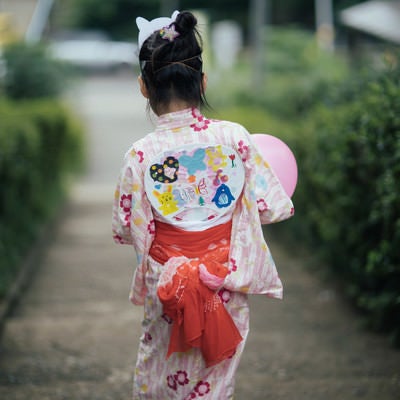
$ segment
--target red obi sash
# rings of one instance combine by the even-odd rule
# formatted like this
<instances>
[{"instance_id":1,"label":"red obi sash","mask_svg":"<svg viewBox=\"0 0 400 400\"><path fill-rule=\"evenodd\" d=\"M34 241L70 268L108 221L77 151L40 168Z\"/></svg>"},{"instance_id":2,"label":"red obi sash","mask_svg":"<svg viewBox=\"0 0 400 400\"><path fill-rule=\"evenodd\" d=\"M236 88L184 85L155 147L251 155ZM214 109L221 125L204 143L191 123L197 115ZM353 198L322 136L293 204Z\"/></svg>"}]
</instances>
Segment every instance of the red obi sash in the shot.
<instances>
[{"instance_id":1,"label":"red obi sash","mask_svg":"<svg viewBox=\"0 0 400 400\"><path fill-rule=\"evenodd\" d=\"M160 276L157 293L162 304L164 313L172 319L173 323L167 355L167 359L173 352L185 352L194 347L200 348L207 368L233 355L242 338L230 315L225 308L216 290L222 286L225 278L229 271L225 265L228 261L232 223L230 222L202 231L185 231L168 224L156 221L156 234L150 252L151 257L158 262L164 264L164 269Z\"/></svg>"}]
</instances>

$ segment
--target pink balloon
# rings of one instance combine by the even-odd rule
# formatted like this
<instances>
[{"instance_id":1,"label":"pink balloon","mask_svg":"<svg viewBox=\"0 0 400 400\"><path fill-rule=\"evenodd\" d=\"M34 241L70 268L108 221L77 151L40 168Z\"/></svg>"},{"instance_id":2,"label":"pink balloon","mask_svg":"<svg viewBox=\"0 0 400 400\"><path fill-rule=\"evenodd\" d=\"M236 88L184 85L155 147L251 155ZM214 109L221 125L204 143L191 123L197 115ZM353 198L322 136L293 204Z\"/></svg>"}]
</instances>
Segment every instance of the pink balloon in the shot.
<instances>
[{"instance_id":1,"label":"pink balloon","mask_svg":"<svg viewBox=\"0 0 400 400\"><path fill-rule=\"evenodd\" d=\"M290 148L281 140L269 134L252 134L253 141L256 145L259 152L272 168L280 181L288 196L292 197L296 187L298 175L298 172L296 160Z\"/></svg>"}]
</instances>

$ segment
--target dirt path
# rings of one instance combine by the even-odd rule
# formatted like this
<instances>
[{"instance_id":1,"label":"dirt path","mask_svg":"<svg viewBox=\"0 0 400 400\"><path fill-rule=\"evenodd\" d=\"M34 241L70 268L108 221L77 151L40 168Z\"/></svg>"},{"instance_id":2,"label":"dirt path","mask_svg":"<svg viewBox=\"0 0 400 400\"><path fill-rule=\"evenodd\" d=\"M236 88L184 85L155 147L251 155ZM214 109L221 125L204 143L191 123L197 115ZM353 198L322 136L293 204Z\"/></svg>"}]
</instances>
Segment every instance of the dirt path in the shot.
<instances>
[{"instance_id":1,"label":"dirt path","mask_svg":"<svg viewBox=\"0 0 400 400\"><path fill-rule=\"evenodd\" d=\"M6 325L0 348L0 399L9 400L115 400L130 399L132 372L136 354L142 310L130 305L127 298L134 258L132 248L114 245L110 233L110 215L114 181L118 172L122 155L129 143L149 130L150 125L143 112L145 103L135 95L136 86L132 79L121 76L87 79L71 97L87 122L90 157L89 173L75 188L54 232L49 232L49 244L35 276L17 309ZM334 290L305 271L306 260L293 258L289 254L290 249L271 241L271 245L285 288L285 300L277 301L259 297L252 297L251 333L237 377L237 400L350 400L354 399L377 400L398 400L400 396L400 352L391 349L383 338L363 332L358 321Z\"/></svg>"}]
</instances>

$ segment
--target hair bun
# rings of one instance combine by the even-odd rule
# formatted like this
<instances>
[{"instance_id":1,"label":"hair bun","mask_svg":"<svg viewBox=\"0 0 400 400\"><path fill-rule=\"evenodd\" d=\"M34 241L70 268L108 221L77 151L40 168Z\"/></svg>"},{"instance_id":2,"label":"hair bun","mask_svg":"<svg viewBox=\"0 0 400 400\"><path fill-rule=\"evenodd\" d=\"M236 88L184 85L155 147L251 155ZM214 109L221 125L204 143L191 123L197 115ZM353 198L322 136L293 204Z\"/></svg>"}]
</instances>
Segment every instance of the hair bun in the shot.
<instances>
[{"instance_id":1,"label":"hair bun","mask_svg":"<svg viewBox=\"0 0 400 400\"><path fill-rule=\"evenodd\" d=\"M187 32L193 31L197 24L197 19L191 12L185 11L179 13L176 19L175 24L176 27L179 33L184 34L189 33Z\"/></svg>"}]
</instances>

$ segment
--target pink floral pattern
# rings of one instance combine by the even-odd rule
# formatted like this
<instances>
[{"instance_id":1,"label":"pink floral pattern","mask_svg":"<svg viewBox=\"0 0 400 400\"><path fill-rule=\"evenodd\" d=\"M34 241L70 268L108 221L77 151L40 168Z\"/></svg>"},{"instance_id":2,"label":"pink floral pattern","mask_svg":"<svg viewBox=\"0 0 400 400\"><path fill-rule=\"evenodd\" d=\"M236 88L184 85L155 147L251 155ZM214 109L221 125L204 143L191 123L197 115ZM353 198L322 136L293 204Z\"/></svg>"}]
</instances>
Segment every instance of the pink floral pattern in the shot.
<instances>
[{"instance_id":1,"label":"pink floral pattern","mask_svg":"<svg viewBox=\"0 0 400 400\"><path fill-rule=\"evenodd\" d=\"M139 150L138 152L137 150L137 155L139 158L139 163L142 163L144 160L144 155L143 151Z\"/></svg>"},{"instance_id":2,"label":"pink floral pattern","mask_svg":"<svg viewBox=\"0 0 400 400\"><path fill-rule=\"evenodd\" d=\"M113 237L114 241L120 244L123 244L124 243L123 238L119 235L115 234L117 235L113 235Z\"/></svg>"},{"instance_id":3,"label":"pink floral pattern","mask_svg":"<svg viewBox=\"0 0 400 400\"><path fill-rule=\"evenodd\" d=\"M238 150L242 158L242 161L245 162L246 162L249 157L248 153L249 151L249 147L246 145L245 144L243 140L240 140L238 144Z\"/></svg>"},{"instance_id":4,"label":"pink floral pattern","mask_svg":"<svg viewBox=\"0 0 400 400\"><path fill-rule=\"evenodd\" d=\"M174 378L178 384L182 386L188 384L189 382L188 375L186 371L177 371L177 372L174 376Z\"/></svg>"},{"instance_id":5,"label":"pink floral pattern","mask_svg":"<svg viewBox=\"0 0 400 400\"><path fill-rule=\"evenodd\" d=\"M131 224L131 218L132 198L132 194L123 194L120 198L119 205L122 210L123 214L123 218L124 224L125 227L130 228Z\"/></svg>"},{"instance_id":6,"label":"pink floral pattern","mask_svg":"<svg viewBox=\"0 0 400 400\"><path fill-rule=\"evenodd\" d=\"M195 118L199 119L203 118L203 116L199 109L195 108L192 108L191 111L193 118Z\"/></svg>"},{"instance_id":7,"label":"pink floral pattern","mask_svg":"<svg viewBox=\"0 0 400 400\"><path fill-rule=\"evenodd\" d=\"M132 194L127 194L129 195L123 194L121 197L120 202L120 206L123 210L125 213L129 213L131 211L132 201Z\"/></svg>"},{"instance_id":8,"label":"pink floral pattern","mask_svg":"<svg viewBox=\"0 0 400 400\"><path fill-rule=\"evenodd\" d=\"M228 303L230 301L231 297L231 292L228 290L224 288L223 288L219 290L218 294L220 298L223 303Z\"/></svg>"},{"instance_id":9,"label":"pink floral pattern","mask_svg":"<svg viewBox=\"0 0 400 400\"><path fill-rule=\"evenodd\" d=\"M169 375L167 378L167 384L169 388L175 391L177 390L177 383L173 375Z\"/></svg>"},{"instance_id":10,"label":"pink floral pattern","mask_svg":"<svg viewBox=\"0 0 400 400\"><path fill-rule=\"evenodd\" d=\"M230 272L236 272L238 267L237 268L236 260L234 258L230 258L230 263L231 265Z\"/></svg>"},{"instance_id":11,"label":"pink floral pattern","mask_svg":"<svg viewBox=\"0 0 400 400\"><path fill-rule=\"evenodd\" d=\"M190 383L189 382L187 371L179 370L174 374L168 375L167 378L167 384L169 388L175 391L179 390L178 389L178 385L180 386L184 386Z\"/></svg>"},{"instance_id":12,"label":"pink floral pattern","mask_svg":"<svg viewBox=\"0 0 400 400\"><path fill-rule=\"evenodd\" d=\"M152 335L148 332L146 332L144 336L144 342L148 344L152 341Z\"/></svg>"},{"instance_id":13,"label":"pink floral pattern","mask_svg":"<svg viewBox=\"0 0 400 400\"><path fill-rule=\"evenodd\" d=\"M130 224L131 217L131 213L126 213L126 214L124 218L125 222L125 226L128 227L130 227L131 223Z\"/></svg>"},{"instance_id":14,"label":"pink floral pattern","mask_svg":"<svg viewBox=\"0 0 400 400\"><path fill-rule=\"evenodd\" d=\"M156 234L155 233L155 222L154 220L155 219L151 220L149 224L148 223L147 231L152 235Z\"/></svg>"},{"instance_id":15,"label":"pink floral pattern","mask_svg":"<svg viewBox=\"0 0 400 400\"><path fill-rule=\"evenodd\" d=\"M211 121L210 120L205 118L197 109L193 108L192 111L192 113L193 117L197 119L197 122L194 123L189 126L195 130L195 131L200 132L200 131L208 129L208 125L209 125Z\"/></svg>"},{"instance_id":16,"label":"pink floral pattern","mask_svg":"<svg viewBox=\"0 0 400 400\"><path fill-rule=\"evenodd\" d=\"M263 212L267 210L268 208L268 206L264 199L258 199L257 202L258 210L261 212Z\"/></svg>"},{"instance_id":17,"label":"pink floral pattern","mask_svg":"<svg viewBox=\"0 0 400 400\"><path fill-rule=\"evenodd\" d=\"M196 393L201 397L205 395L210 392L210 384L207 382L200 381L196 386L195 389Z\"/></svg>"}]
</instances>

